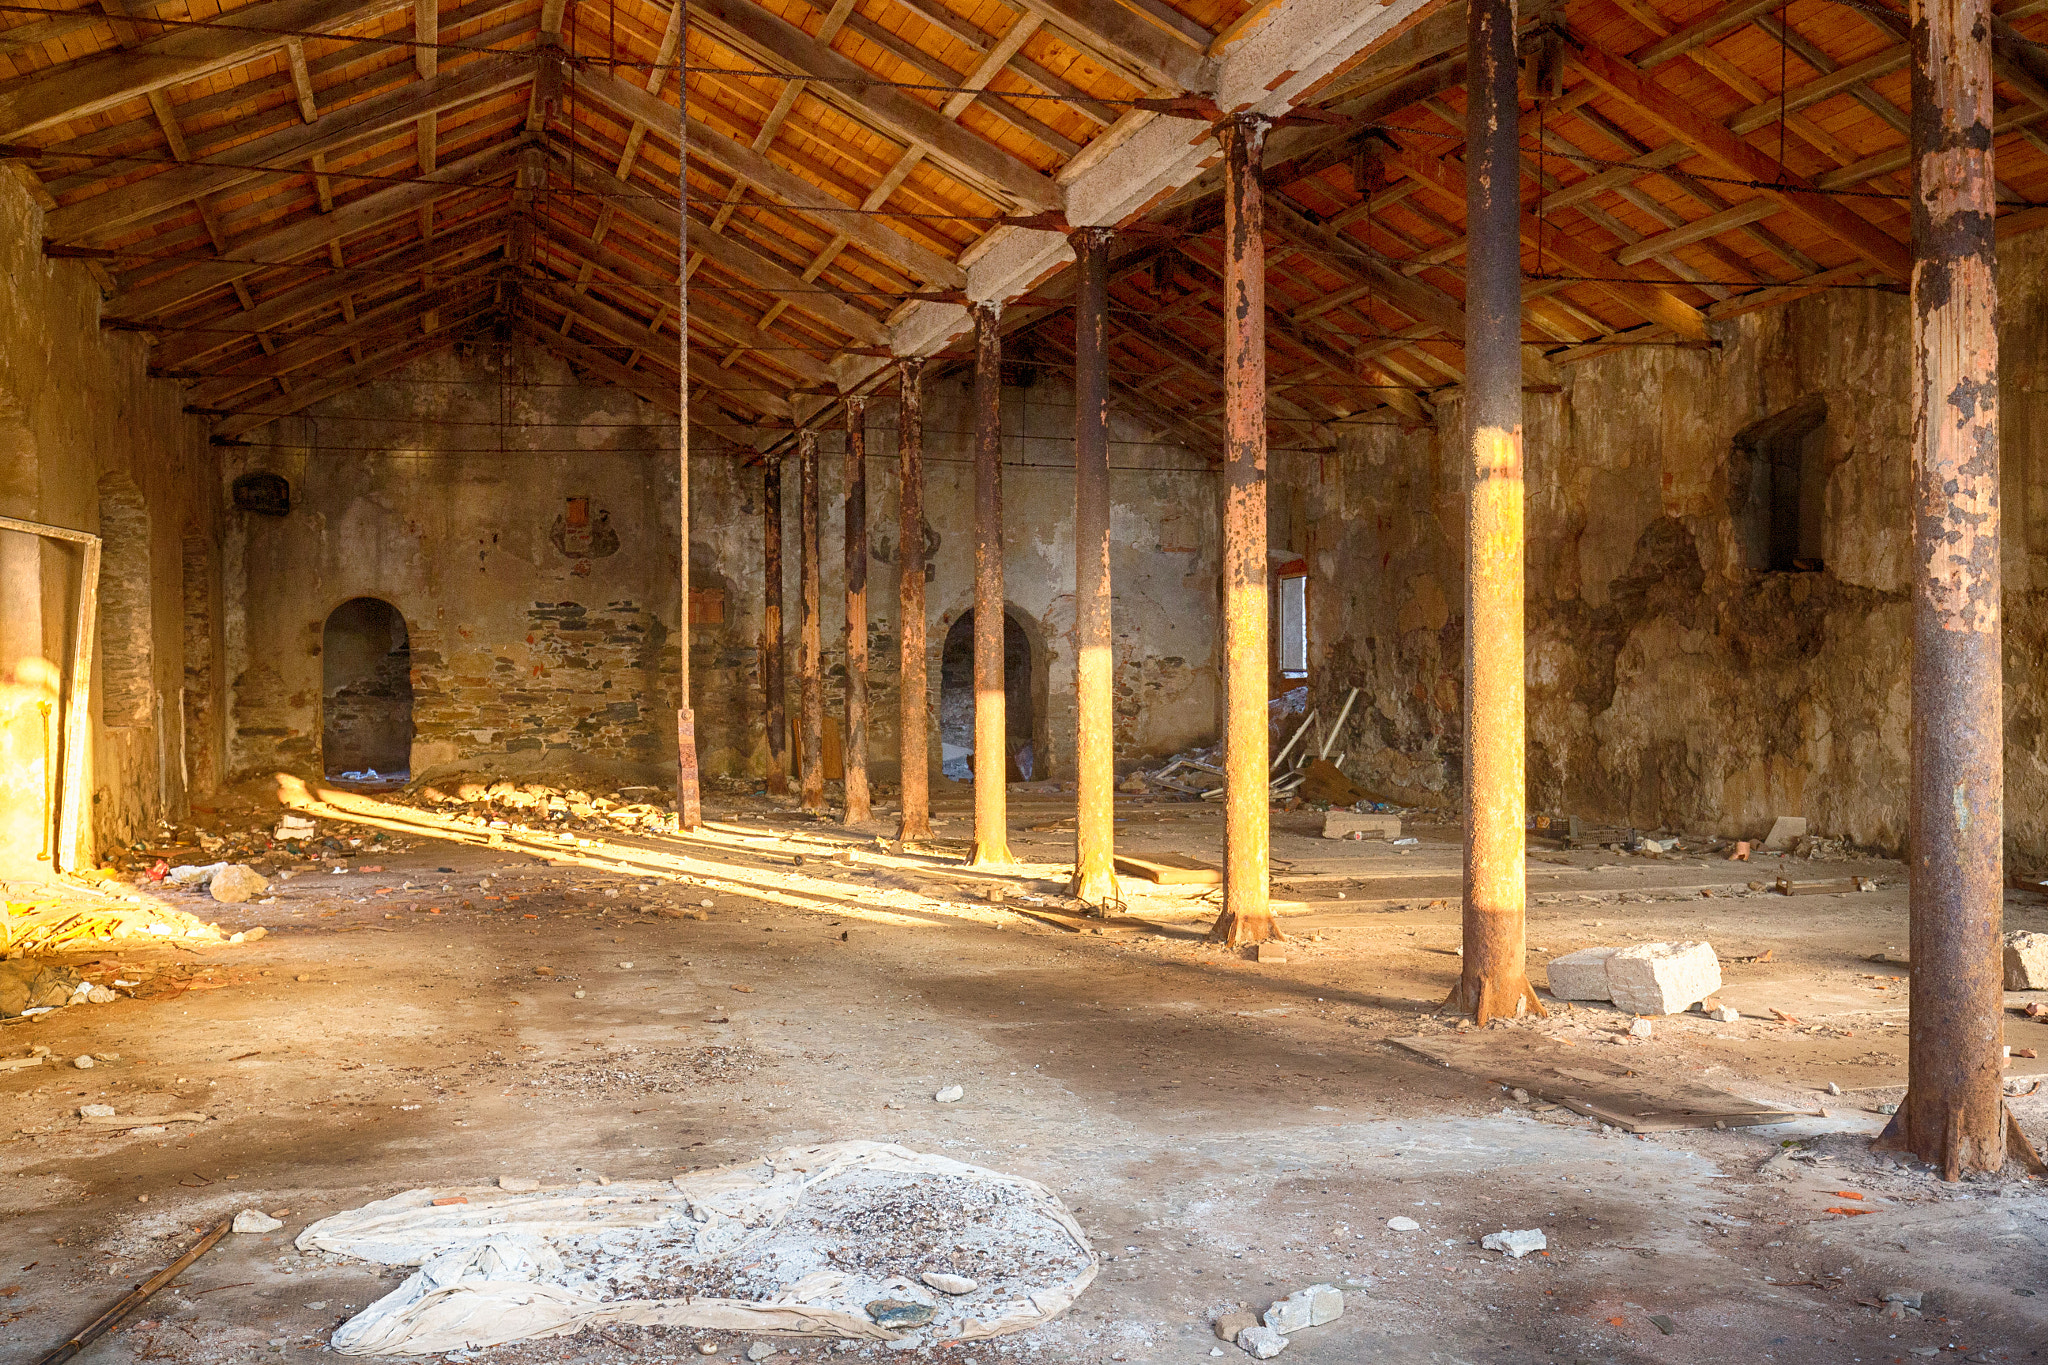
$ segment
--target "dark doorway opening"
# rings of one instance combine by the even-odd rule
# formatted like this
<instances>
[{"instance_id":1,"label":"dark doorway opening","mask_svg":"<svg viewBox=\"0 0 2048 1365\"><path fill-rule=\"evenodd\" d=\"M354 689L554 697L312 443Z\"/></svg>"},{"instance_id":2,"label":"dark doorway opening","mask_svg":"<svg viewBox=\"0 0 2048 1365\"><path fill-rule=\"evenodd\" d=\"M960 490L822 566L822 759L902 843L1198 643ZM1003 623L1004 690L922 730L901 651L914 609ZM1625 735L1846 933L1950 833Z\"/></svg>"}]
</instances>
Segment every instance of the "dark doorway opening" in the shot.
<instances>
[{"instance_id":1,"label":"dark doorway opening","mask_svg":"<svg viewBox=\"0 0 2048 1365\"><path fill-rule=\"evenodd\" d=\"M356 783L398 783L408 780L413 729L409 636L403 616L387 602L368 597L347 601L330 613L323 632L323 753L326 776Z\"/></svg>"},{"instance_id":2,"label":"dark doorway opening","mask_svg":"<svg viewBox=\"0 0 2048 1365\"><path fill-rule=\"evenodd\" d=\"M945 640L941 660L940 725L942 773L953 780L971 780L975 714L973 668L974 612L967 611L950 627ZM1031 780L1034 767L1034 726L1031 645L1022 627L1006 613L1004 663L1008 781Z\"/></svg>"}]
</instances>

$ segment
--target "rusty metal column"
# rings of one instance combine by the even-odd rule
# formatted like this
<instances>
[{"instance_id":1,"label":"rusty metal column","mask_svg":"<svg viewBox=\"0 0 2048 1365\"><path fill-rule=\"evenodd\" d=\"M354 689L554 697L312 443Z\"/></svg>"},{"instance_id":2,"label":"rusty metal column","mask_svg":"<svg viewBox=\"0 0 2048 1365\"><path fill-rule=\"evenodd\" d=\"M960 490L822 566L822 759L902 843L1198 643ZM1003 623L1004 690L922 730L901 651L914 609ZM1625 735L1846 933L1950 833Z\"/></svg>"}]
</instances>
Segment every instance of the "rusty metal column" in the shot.
<instances>
[{"instance_id":1,"label":"rusty metal column","mask_svg":"<svg viewBox=\"0 0 2048 1365\"><path fill-rule=\"evenodd\" d=\"M846 399L846 440L844 525L846 720L843 750L845 824L862 825L872 817L867 767L868 647L867 584L868 555L865 422L866 397L849 395Z\"/></svg>"},{"instance_id":2,"label":"rusty metal column","mask_svg":"<svg viewBox=\"0 0 2048 1365\"><path fill-rule=\"evenodd\" d=\"M1114 870L1114 804L1115 800L1110 499L1107 450L1106 328L1108 261L1113 231L1093 226L1076 231L1071 238L1077 261L1076 335L1075 544L1077 767L1078 788L1075 867L1067 893L1097 909L1119 906L1121 900Z\"/></svg>"},{"instance_id":3,"label":"rusty metal column","mask_svg":"<svg viewBox=\"0 0 2048 1365\"><path fill-rule=\"evenodd\" d=\"M816 431L805 429L798 433L800 489L800 599L799 675L801 698L801 751L799 765L801 808L812 813L824 810L824 722L820 615L821 601L819 519L819 473Z\"/></svg>"},{"instance_id":4,"label":"rusty metal column","mask_svg":"<svg viewBox=\"0 0 2048 1365\"><path fill-rule=\"evenodd\" d=\"M1269 905L1270 825L1268 714L1269 697L1266 456L1265 273L1260 175L1269 120L1258 115L1237 115L1218 126L1226 162L1225 200L1224 367L1226 430L1223 548L1226 709L1225 733L1226 821L1224 908L1209 932L1209 940L1234 947L1262 942L1280 936Z\"/></svg>"},{"instance_id":5,"label":"rusty metal column","mask_svg":"<svg viewBox=\"0 0 2048 1365\"><path fill-rule=\"evenodd\" d=\"M1910 1032L1908 1093L1878 1145L1906 1150L1938 1168L1946 1180L2002 1168L2009 1149L2038 1167L2029 1144L2005 1111L2002 1093L2002 640L1998 397L1992 127L1991 8L1987 0L1920 0L1912 30L1913 268L1911 288L1914 419L1911 781L1909 786Z\"/></svg>"},{"instance_id":6,"label":"rusty metal column","mask_svg":"<svg viewBox=\"0 0 2048 1365\"><path fill-rule=\"evenodd\" d=\"M1468 449L1464 482L1466 517L1464 855L1461 976L1445 1007L1473 1014L1479 1023L1541 1009L1526 978L1524 587L1518 121L1516 14L1514 0L1472 0L1468 11L1467 214L1465 421Z\"/></svg>"},{"instance_id":7,"label":"rusty metal column","mask_svg":"<svg viewBox=\"0 0 2048 1365\"><path fill-rule=\"evenodd\" d=\"M902 813L898 836L903 841L929 839L928 707L926 654L927 640L924 567L925 542L921 357L900 360L898 565L899 569L899 758Z\"/></svg>"},{"instance_id":8,"label":"rusty metal column","mask_svg":"<svg viewBox=\"0 0 2048 1365\"><path fill-rule=\"evenodd\" d=\"M776 456L764 459L763 490L764 606L761 639L762 675L765 695L768 754L767 791L775 796L788 794L787 709L784 644L784 575L782 537L782 460Z\"/></svg>"},{"instance_id":9,"label":"rusty metal column","mask_svg":"<svg viewBox=\"0 0 2048 1365\"><path fill-rule=\"evenodd\" d=\"M679 605L677 716L678 762L675 806L678 830L696 829L702 825L701 788L691 695L690 454L689 393L689 294L686 233L679 234L677 299L678 379ZM677 138L679 165L677 206L681 222L689 221L688 194L689 147L686 132L679 128ZM528 229L524 250L531 257L530 219L521 215ZM546 170L540 167L540 181L545 182Z\"/></svg>"},{"instance_id":10,"label":"rusty metal column","mask_svg":"<svg viewBox=\"0 0 2048 1365\"><path fill-rule=\"evenodd\" d=\"M974 664L975 710L974 775L975 836L970 866L1006 865L1013 861L1007 844L1006 781L1008 764L1005 695L1005 612L1003 566L1002 460L1000 442L1000 303L988 301L973 304L976 350L973 396L975 412L975 563Z\"/></svg>"}]
</instances>

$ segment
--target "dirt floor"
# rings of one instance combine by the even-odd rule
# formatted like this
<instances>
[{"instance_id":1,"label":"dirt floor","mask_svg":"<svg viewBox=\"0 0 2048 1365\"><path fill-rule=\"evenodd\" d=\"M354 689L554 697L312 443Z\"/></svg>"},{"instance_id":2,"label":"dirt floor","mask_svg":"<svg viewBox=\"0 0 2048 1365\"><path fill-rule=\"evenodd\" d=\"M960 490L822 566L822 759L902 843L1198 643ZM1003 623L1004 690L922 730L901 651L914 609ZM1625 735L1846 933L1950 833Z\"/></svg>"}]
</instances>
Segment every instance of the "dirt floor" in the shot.
<instances>
[{"instance_id":1,"label":"dirt floor","mask_svg":"<svg viewBox=\"0 0 2048 1365\"><path fill-rule=\"evenodd\" d=\"M1431 1014L1456 975L1458 852L1453 828L1412 821L1413 845L1322 840L1316 811L1274 815L1285 961L1256 961L1202 944L1212 892L1127 882L1128 916L1106 924L1081 918L1062 896L1073 798L1042 790L1012 796L1014 874L967 871L968 788L941 783L939 843L911 852L747 795L714 799L701 835L650 833L650 819L354 797L351 819L316 804L320 836L299 853L266 852L275 900L218 906L200 892L144 892L262 941L71 952L59 960L135 995L0 1026L0 1062L47 1047L47 1062L0 1073L0 1362L34 1362L221 1218L251 1207L284 1220L278 1233L232 1235L81 1358L97 1362L294 1360L407 1273L293 1249L308 1222L403 1190L532 1177L546 1184L667 1176L842 1137L886 1140L1039 1180L1066 1202L1102 1253L1103 1273L1057 1323L1011 1337L906 1350L783 1337L774 1361L865 1356L933 1361L1164 1362L1246 1358L1214 1335L1212 1318L1323 1281L1344 1288L1343 1316L1293 1336L1284 1358L1304 1362L1830 1362L2034 1359L2048 1334L2048 1200L2017 1178L1947 1184L1866 1149L1904 1078L1906 979L1906 928L1902 867L1885 861L1531 849L1531 976L1553 955L1594 944L1709 938L1721 955L1736 1023L1673 1015L1636 1040L1611 1006L1551 1004L1551 1017L1474 1033ZM1733 1112L1783 1107L1794 1121L1630 1134L1532 1087L1496 1085L1487 1067L1553 1065L1569 1049L1604 1114L1661 1113L1660 1086L1707 1087ZM757 1337L663 1329L610 1329L445 1358L500 1362L741 1358ZM1151 795L1121 801L1120 847L1221 860L1221 811ZM1540 1227L1548 1250L1517 1261L1479 1246L1484 1233ZM267 829L280 811L228 802L206 817L216 831ZM88 1103L134 1118L204 1114L138 1134L79 1118ZM2048 929L2048 900L2014 891L2007 926ZM2009 1016L2012 1048L2048 1051L2048 1025ZM2037 1144L2048 1125L2048 1096L2013 1101ZM1922 1312L1883 1309L1886 1290L1920 1290ZM1769 889L1780 878L1831 884L1790 898ZM2020 1089L2048 1063L2015 1059Z\"/></svg>"}]
</instances>

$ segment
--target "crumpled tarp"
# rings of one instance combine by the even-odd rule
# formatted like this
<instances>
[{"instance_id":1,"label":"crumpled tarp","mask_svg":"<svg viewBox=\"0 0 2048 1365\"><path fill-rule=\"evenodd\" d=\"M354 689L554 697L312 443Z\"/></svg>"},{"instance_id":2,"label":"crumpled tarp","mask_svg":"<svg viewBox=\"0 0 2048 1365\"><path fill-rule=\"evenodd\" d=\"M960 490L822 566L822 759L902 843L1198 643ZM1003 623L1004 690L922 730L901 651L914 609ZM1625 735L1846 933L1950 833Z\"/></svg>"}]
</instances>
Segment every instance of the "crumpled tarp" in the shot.
<instances>
[{"instance_id":1,"label":"crumpled tarp","mask_svg":"<svg viewBox=\"0 0 2048 1365\"><path fill-rule=\"evenodd\" d=\"M420 1270L337 1329L330 1344L343 1355L426 1354L571 1334L590 1326L616 1324L881 1339L905 1335L872 1321L864 1306L880 1298L929 1304L936 1314L924 1335L933 1341L977 1339L1023 1330L1060 1316L1093 1279L1099 1260L1078 1224L1047 1189L1029 1180L884 1143L849 1141L780 1150L752 1162L687 1174L668 1182L618 1182L515 1193L492 1187L410 1191L310 1225L295 1245ZM834 1269L835 1257L887 1244L889 1234L810 1236L798 1225L821 1207L849 1226L858 1226L862 1201L872 1201L879 1228L921 1225L946 1251L973 1251L986 1264L1027 1265L1034 1274L982 1274L974 1292L955 1297L868 1265ZM736 1272L757 1297L659 1292L690 1281L732 1284Z\"/></svg>"}]
</instances>

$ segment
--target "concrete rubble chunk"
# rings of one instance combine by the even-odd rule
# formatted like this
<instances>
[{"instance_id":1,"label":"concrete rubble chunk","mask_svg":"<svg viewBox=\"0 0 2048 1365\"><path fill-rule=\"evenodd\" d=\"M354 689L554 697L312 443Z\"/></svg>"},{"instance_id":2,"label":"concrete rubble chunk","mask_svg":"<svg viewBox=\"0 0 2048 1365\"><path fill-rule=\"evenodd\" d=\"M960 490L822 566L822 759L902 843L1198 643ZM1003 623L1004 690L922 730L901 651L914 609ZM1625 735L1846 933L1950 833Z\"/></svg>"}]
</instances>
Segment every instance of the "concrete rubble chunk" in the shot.
<instances>
[{"instance_id":1,"label":"concrete rubble chunk","mask_svg":"<svg viewBox=\"0 0 2048 1365\"><path fill-rule=\"evenodd\" d=\"M937 1103L953 1103L964 1099L964 1088L958 1085L951 1085L943 1088L935 1093L934 1098Z\"/></svg>"},{"instance_id":2,"label":"concrete rubble chunk","mask_svg":"<svg viewBox=\"0 0 2048 1365\"><path fill-rule=\"evenodd\" d=\"M1294 1292L1270 1306L1264 1316L1264 1325L1285 1335L1335 1320L1343 1311L1342 1293L1334 1285L1319 1283Z\"/></svg>"},{"instance_id":3,"label":"concrete rubble chunk","mask_svg":"<svg viewBox=\"0 0 2048 1365\"><path fill-rule=\"evenodd\" d=\"M1289 1345L1286 1335L1270 1327L1262 1326L1253 1326L1243 1330L1235 1342L1254 1359L1265 1360L1277 1357Z\"/></svg>"},{"instance_id":4,"label":"concrete rubble chunk","mask_svg":"<svg viewBox=\"0 0 2048 1365\"><path fill-rule=\"evenodd\" d=\"M501 1191L521 1193L538 1191L540 1183L536 1177L499 1176L497 1183Z\"/></svg>"},{"instance_id":5,"label":"concrete rubble chunk","mask_svg":"<svg viewBox=\"0 0 2048 1365\"><path fill-rule=\"evenodd\" d=\"M209 884L210 894L217 903L243 903L262 895L268 890L269 882L246 864L231 864L214 873Z\"/></svg>"},{"instance_id":6,"label":"concrete rubble chunk","mask_svg":"<svg viewBox=\"0 0 2048 1365\"><path fill-rule=\"evenodd\" d=\"M1529 1253L1547 1249L1547 1237L1541 1229L1530 1229L1510 1231L1505 1229L1497 1233L1487 1234L1480 1243L1484 1249L1500 1251L1509 1256L1518 1259Z\"/></svg>"},{"instance_id":7,"label":"concrete rubble chunk","mask_svg":"<svg viewBox=\"0 0 2048 1365\"><path fill-rule=\"evenodd\" d=\"M1390 841L1401 837L1401 816L1391 813L1361 813L1339 810L1325 812L1322 837L1328 839L1341 839L1360 835L1367 838L1378 838Z\"/></svg>"},{"instance_id":8,"label":"concrete rubble chunk","mask_svg":"<svg viewBox=\"0 0 2048 1365\"><path fill-rule=\"evenodd\" d=\"M2004 988L2008 990L2048 990L2048 933L2020 930L2007 933L2004 937Z\"/></svg>"},{"instance_id":9,"label":"concrete rubble chunk","mask_svg":"<svg viewBox=\"0 0 2048 1365\"><path fill-rule=\"evenodd\" d=\"M973 1278L954 1274L939 1272L924 1272L921 1277L922 1281L931 1288L950 1295L963 1295L972 1292L979 1287L979 1282Z\"/></svg>"},{"instance_id":10,"label":"concrete rubble chunk","mask_svg":"<svg viewBox=\"0 0 2048 1365\"><path fill-rule=\"evenodd\" d=\"M1606 963L1618 949L1604 946L1584 949L1562 955L1551 960L1547 967L1548 989L1557 999L1606 1001L1612 998L1607 978Z\"/></svg>"},{"instance_id":11,"label":"concrete rubble chunk","mask_svg":"<svg viewBox=\"0 0 2048 1365\"><path fill-rule=\"evenodd\" d=\"M1420 1225L1415 1219L1404 1216L1396 1216L1387 1220L1386 1226L1392 1231L1419 1231Z\"/></svg>"},{"instance_id":12,"label":"concrete rubble chunk","mask_svg":"<svg viewBox=\"0 0 2048 1365\"><path fill-rule=\"evenodd\" d=\"M1235 1343L1243 1331L1258 1325L1257 1321L1250 1312L1240 1309L1218 1315L1213 1325L1216 1335L1223 1341Z\"/></svg>"},{"instance_id":13,"label":"concrete rubble chunk","mask_svg":"<svg viewBox=\"0 0 2048 1365\"><path fill-rule=\"evenodd\" d=\"M1788 851L1807 835L1807 818L1799 816L1778 816L1774 821L1763 843L1764 851Z\"/></svg>"},{"instance_id":14,"label":"concrete rubble chunk","mask_svg":"<svg viewBox=\"0 0 2048 1365\"><path fill-rule=\"evenodd\" d=\"M1718 959L1711 945L1705 942L1637 944L1614 951L1605 963L1611 999L1617 1007L1639 1015L1667 1015L1682 1012L1717 992L1722 984Z\"/></svg>"},{"instance_id":15,"label":"concrete rubble chunk","mask_svg":"<svg viewBox=\"0 0 2048 1365\"><path fill-rule=\"evenodd\" d=\"M244 1209L236 1214L231 1225L233 1232L240 1234L257 1234L275 1231L283 1226L283 1222L255 1209Z\"/></svg>"}]
</instances>

